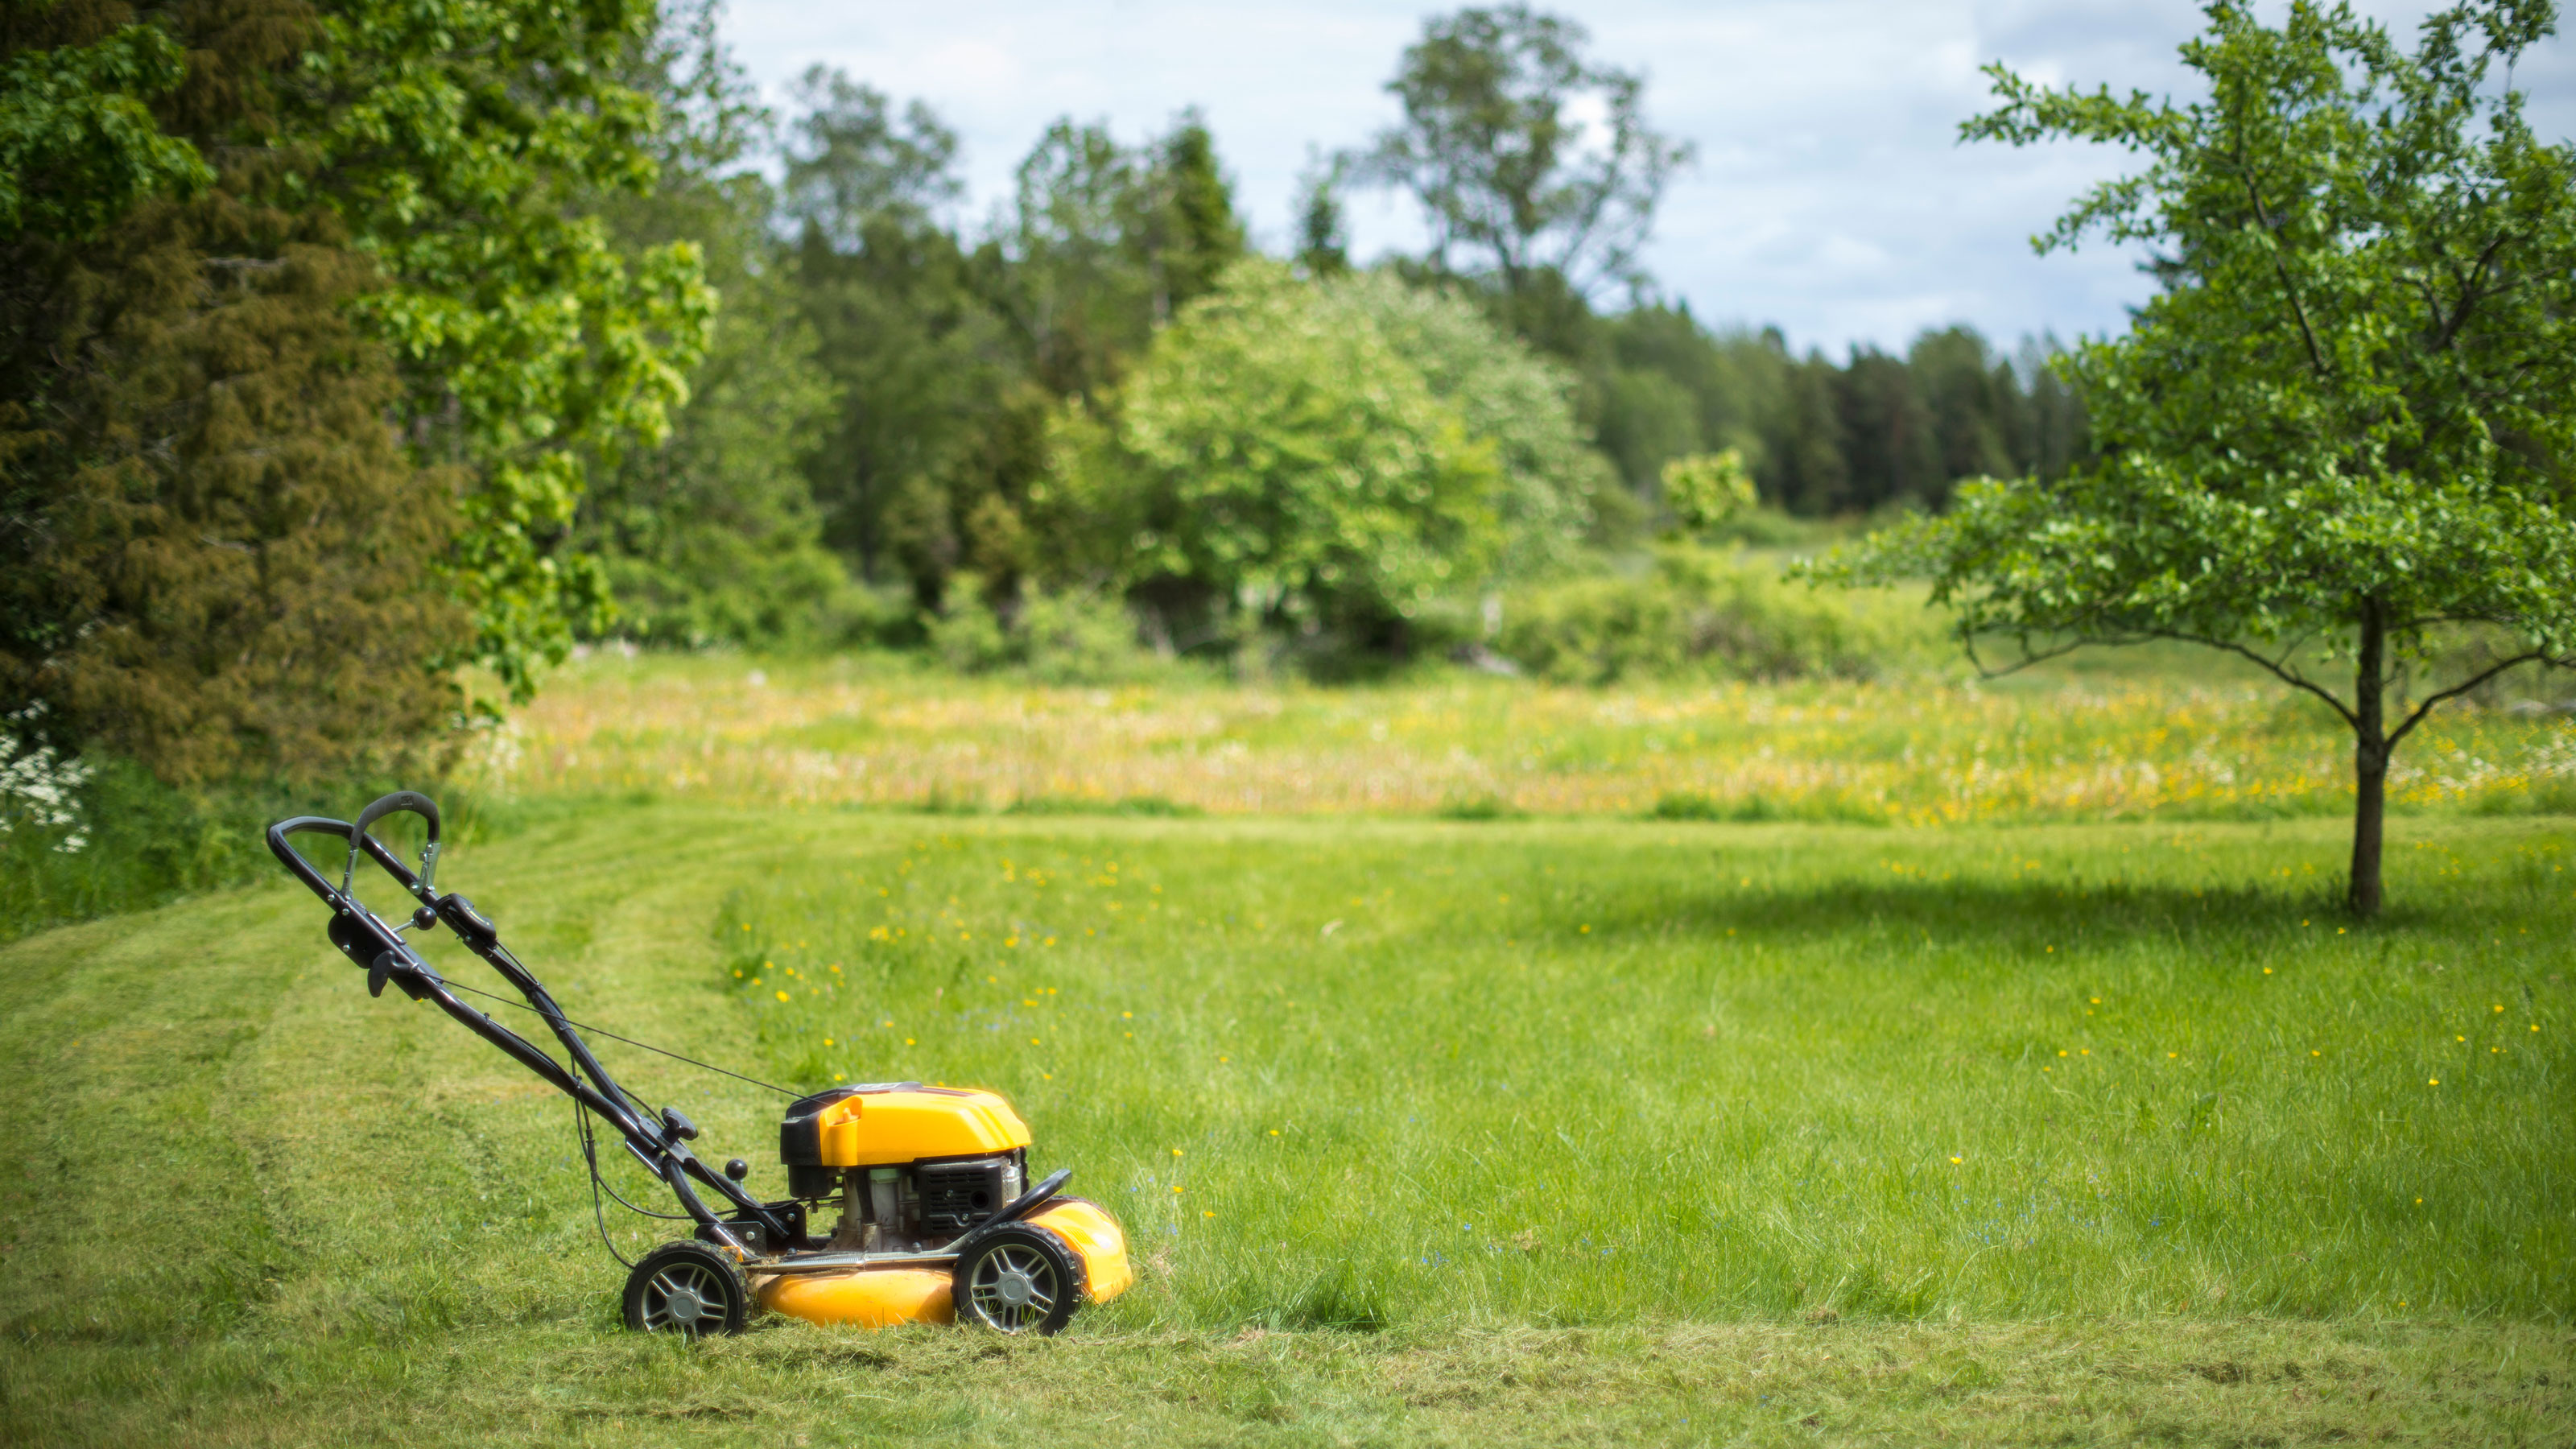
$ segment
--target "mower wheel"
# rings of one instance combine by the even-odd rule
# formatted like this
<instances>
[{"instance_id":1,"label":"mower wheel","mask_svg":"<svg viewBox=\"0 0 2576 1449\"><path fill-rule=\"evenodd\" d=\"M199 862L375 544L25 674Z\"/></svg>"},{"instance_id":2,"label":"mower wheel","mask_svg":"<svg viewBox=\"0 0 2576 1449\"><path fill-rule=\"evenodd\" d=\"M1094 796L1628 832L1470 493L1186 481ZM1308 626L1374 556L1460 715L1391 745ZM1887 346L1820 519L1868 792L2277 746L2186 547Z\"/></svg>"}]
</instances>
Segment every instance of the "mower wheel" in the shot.
<instances>
[{"instance_id":1,"label":"mower wheel","mask_svg":"<svg viewBox=\"0 0 2576 1449\"><path fill-rule=\"evenodd\" d=\"M718 1333L735 1334L744 1330L750 1297L745 1279L732 1258L710 1245L686 1240L663 1244L647 1253L631 1270L623 1296L624 1321L630 1329L646 1332L674 1332L693 1339Z\"/></svg>"},{"instance_id":2,"label":"mower wheel","mask_svg":"<svg viewBox=\"0 0 2576 1449\"><path fill-rule=\"evenodd\" d=\"M1076 1256L1056 1234L1042 1227L1018 1225L994 1231L960 1258L954 1270L952 1291L957 1319L1005 1333L1055 1334L1069 1321L1082 1298L1084 1277Z\"/></svg>"}]
</instances>

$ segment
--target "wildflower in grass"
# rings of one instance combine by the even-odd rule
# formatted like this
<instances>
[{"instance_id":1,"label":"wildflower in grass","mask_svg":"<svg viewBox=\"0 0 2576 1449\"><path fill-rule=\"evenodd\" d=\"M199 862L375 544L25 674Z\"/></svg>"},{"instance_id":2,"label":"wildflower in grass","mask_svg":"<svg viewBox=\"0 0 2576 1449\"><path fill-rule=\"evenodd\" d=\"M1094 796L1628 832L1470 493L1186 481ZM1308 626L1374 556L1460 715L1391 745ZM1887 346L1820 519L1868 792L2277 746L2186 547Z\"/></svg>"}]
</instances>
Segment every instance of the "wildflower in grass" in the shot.
<instances>
[{"instance_id":1,"label":"wildflower in grass","mask_svg":"<svg viewBox=\"0 0 2576 1449\"><path fill-rule=\"evenodd\" d=\"M1036 1038L1029 1039L1029 1044L1034 1047L1040 1045L1040 1039Z\"/></svg>"},{"instance_id":2,"label":"wildflower in grass","mask_svg":"<svg viewBox=\"0 0 2576 1449\"><path fill-rule=\"evenodd\" d=\"M904 1045L911 1046L915 1044L915 1039L910 1037L904 1038Z\"/></svg>"},{"instance_id":3,"label":"wildflower in grass","mask_svg":"<svg viewBox=\"0 0 2576 1449\"><path fill-rule=\"evenodd\" d=\"M1216 1214L1211 1210L1207 1210L1203 1212L1203 1218L1212 1219Z\"/></svg>"},{"instance_id":4,"label":"wildflower in grass","mask_svg":"<svg viewBox=\"0 0 2576 1449\"><path fill-rule=\"evenodd\" d=\"M2438 1078L2428 1079L2428 1086L2438 1086L2440 1083Z\"/></svg>"},{"instance_id":5,"label":"wildflower in grass","mask_svg":"<svg viewBox=\"0 0 2576 1449\"><path fill-rule=\"evenodd\" d=\"M791 998L789 993L783 990L779 990L775 992L776 1000L783 1003L788 1002Z\"/></svg>"},{"instance_id":6,"label":"wildflower in grass","mask_svg":"<svg viewBox=\"0 0 2576 1449\"><path fill-rule=\"evenodd\" d=\"M1183 1185L1179 1184L1173 1184L1170 1189L1172 1193L1179 1194L1183 1192Z\"/></svg>"},{"instance_id":7,"label":"wildflower in grass","mask_svg":"<svg viewBox=\"0 0 2576 1449\"><path fill-rule=\"evenodd\" d=\"M823 1044L828 1047L834 1045L834 1039L826 1036L823 1040Z\"/></svg>"},{"instance_id":8,"label":"wildflower in grass","mask_svg":"<svg viewBox=\"0 0 2576 1449\"><path fill-rule=\"evenodd\" d=\"M1270 1129L1268 1135L1275 1137L1282 1135L1278 1129Z\"/></svg>"},{"instance_id":9,"label":"wildflower in grass","mask_svg":"<svg viewBox=\"0 0 2576 1449\"><path fill-rule=\"evenodd\" d=\"M1963 1157L1959 1155L1953 1155L1950 1159L1951 1163L1955 1165L1963 1163Z\"/></svg>"},{"instance_id":10,"label":"wildflower in grass","mask_svg":"<svg viewBox=\"0 0 2576 1449\"><path fill-rule=\"evenodd\" d=\"M1184 1150L1176 1147L1171 1150L1171 1155L1177 1158L1184 1156Z\"/></svg>"}]
</instances>

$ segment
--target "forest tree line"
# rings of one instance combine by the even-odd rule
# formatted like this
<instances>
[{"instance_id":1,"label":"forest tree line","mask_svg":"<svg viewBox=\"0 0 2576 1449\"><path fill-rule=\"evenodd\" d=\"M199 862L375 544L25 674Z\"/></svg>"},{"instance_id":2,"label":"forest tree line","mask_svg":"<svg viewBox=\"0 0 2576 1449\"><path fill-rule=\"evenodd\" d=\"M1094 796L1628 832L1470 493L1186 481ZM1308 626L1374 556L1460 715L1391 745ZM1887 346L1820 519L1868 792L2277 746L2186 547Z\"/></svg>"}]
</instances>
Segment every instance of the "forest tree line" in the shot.
<instances>
[{"instance_id":1,"label":"forest tree line","mask_svg":"<svg viewBox=\"0 0 2576 1449\"><path fill-rule=\"evenodd\" d=\"M0 7L0 171L0 696L18 738L143 761L168 780L324 773L387 758L456 721L469 666L515 697L581 638L756 647L935 644L965 662L1007 660L1033 620L1209 656L1285 639L1334 657L1401 655L1426 610L1467 608L1503 589L1599 571L1722 516L1674 488L1745 487L1776 513L1816 519L1943 504L1960 478L2060 474L2086 450L2085 412L2033 341L2006 355L1967 325L1926 332L1903 352L1796 353L1776 329L1710 328L1638 267L1659 195L1690 153L1646 123L1643 77L1591 59L1579 26L1516 5L1436 17L1393 66L1404 122L1315 168L1284 256L1255 249L1213 134L1194 111L1141 138L1068 117L1036 139L999 206L966 220L956 134L929 108L819 67L770 110L725 53L712 6L605 0L570 11L529 0L240 0L227 6L12 0ZM1420 255L1352 257L1341 202L1362 187L1412 196L1434 240ZM1585 142L1565 122L1588 93L1608 120Z\"/></svg>"}]
</instances>

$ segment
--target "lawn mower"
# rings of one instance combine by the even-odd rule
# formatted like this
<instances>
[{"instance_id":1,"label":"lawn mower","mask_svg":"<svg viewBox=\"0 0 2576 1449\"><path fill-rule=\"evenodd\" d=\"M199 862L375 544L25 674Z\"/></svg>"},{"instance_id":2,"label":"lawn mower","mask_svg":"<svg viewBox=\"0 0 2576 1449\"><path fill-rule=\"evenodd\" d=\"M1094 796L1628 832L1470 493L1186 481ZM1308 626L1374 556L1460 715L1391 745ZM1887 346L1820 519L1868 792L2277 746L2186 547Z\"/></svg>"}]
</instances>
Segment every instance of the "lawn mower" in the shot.
<instances>
[{"instance_id":1,"label":"lawn mower","mask_svg":"<svg viewBox=\"0 0 2576 1449\"><path fill-rule=\"evenodd\" d=\"M1102 1207L1062 1193L1069 1169L1027 1184L1029 1129L1002 1096L904 1081L798 1094L570 1020L467 897L434 891L441 822L431 799L407 790L376 799L352 822L300 816L267 827L269 849L332 910L326 933L333 946L366 971L371 996L391 984L414 1002L428 1000L573 1101L577 1134L591 1178L595 1218L612 1255L599 1193L641 1214L696 1224L694 1237L661 1244L629 1264L622 1314L629 1328L691 1336L742 1331L753 1305L819 1323L869 1326L965 1320L1002 1333L1056 1333L1084 1301L1106 1301L1132 1284L1122 1229ZM794 1097L779 1130L788 1196L765 1202L746 1192L747 1162L732 1158L719 1174L689 1148L699 1129L674 1106L652 1111L615 1081L580 1034L585 1030ZM592 1118L605 1125L676 1200L685 1217L634 1207L601 1180ZM443 925L517 991L523 1003L442 978L402 936ZM353 886L361 855L378 864L418 904L399 922L364 908ZM568 1059L559 1060L461 999L459 992L500 1001L541 1017ZM428 827L416 872L369 829L397 811L421 815ZM300 832L344 837L349 857L337 884L291 843ZM839 1214L827 1233L815 1232L835 1203Z\"/></svg>"}]
</instances>

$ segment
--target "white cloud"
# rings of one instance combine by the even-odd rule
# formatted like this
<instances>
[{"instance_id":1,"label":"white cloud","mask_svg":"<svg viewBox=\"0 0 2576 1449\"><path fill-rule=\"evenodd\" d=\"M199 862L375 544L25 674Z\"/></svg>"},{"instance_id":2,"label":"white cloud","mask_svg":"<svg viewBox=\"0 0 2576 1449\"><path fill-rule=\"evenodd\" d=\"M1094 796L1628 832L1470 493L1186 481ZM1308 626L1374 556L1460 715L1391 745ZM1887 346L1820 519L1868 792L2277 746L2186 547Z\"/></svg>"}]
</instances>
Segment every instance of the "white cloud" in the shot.
<instances>
[{"instance_id":1,"label":"white cloud","mask_svg":"<svg viewBox=\"0 0 2576 1449\"><path fill-rule=\"evenodd\" d=\"M1597 57L1649 72L1648 113L1659 127L1697 143L1701 163L1671 188L1646 260L1666 289L1708 320L1781 324L1798 347L1870 342L1898 349L1921 327L1971 321L2000 342L2047 329L2064 336L2113 328L2146 290L2131 257L2103 247L2036 258L2027 244L2088 184L2119 171L2121 158L2075 147L1959 146L1957 125L1988 102L1980 65L1998 58L2035 80L2167 91L2185 84L2174 50L2201 22L2191 0L1702 0L1603 0L1552 7L1588 25ZM1167 0L1001 0L944 6L816 6L809 0L734 0L729 29L742 62L772 91L812 62L833 64L900 99L923 98L962 136L971 217L1008 195L1012 168L1055 116L1104 119L1130 140L1161 129L1187 105L1204 109L1260 239L1276 248L1289 236L1294 186L1311 147L1357 146L1397 114L1382 86L1432 6L1340 0L1256 7ZM2576 133L2576 45L2554 38L2518 74L2544 135ZM1351 208L1363 248L1415 244L1419 231L1400 205L1365 200ZM2367 3L2405 37L2422 8Z\"/></svg>"}]
</instances>

